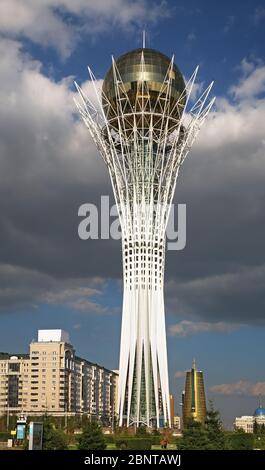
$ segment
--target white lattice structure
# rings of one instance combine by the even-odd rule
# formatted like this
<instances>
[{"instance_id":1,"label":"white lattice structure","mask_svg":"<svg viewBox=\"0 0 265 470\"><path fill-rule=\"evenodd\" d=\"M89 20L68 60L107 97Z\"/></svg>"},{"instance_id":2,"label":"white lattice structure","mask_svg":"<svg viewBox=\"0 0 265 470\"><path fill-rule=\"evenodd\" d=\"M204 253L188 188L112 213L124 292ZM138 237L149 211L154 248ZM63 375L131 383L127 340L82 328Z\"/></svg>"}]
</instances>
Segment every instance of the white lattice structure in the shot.
<instances>
[{"instance_id":1,"label":"white lattice structure","mask_svg":"<svg viewBox=\"0 0 265 470\"><path fill-rule=\"evenodd\" d=\"M156 95L150 91L144 49L141 54L140 66L137 65L137 80L134 95L128 93L128 84L123 81L117 62L113 59L111 74L116 95L111 97L105 92L98 90L95 77L89 68L89 74L94 87L97 104L93 104L76 83L81 100L76 104L87 127L108 168L119 213L122 233L124 289L119 371L119 424L155 426L160 427L162 422L170 426L170 413L164 299L165 234L168 217L179 170L202 124L214 101L208 99L212 84L207 88L196 102L191 104L189 100L198 69L197 68L176 100L173 95L172 81L175 77L174 58L168 61L167 71Z\"/></svg>"}]
</instances>

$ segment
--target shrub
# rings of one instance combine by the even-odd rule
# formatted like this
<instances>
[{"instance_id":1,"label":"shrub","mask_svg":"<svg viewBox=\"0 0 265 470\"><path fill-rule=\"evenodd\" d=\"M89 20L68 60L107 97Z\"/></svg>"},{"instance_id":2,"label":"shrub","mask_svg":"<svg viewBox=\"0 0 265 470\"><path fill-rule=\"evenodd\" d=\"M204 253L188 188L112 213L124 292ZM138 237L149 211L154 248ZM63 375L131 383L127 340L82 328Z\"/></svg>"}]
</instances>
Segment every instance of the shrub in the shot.
<instances>
[{"instance_id":1,"label":"shrub","mask_svg":"<svg viewBox=\"0 0 265 470\"><path fill-rule=\"evenodd\" d=\"M124 450L128 448L128 441L123 439L117 439L115 445L116 443L116 448L121 449L119 450Z\"/></svg>"},{"instance_id":2,"label":"shrub","mask_svg":"<svg viewBox=\"0 0 265 470\"><path fill-rule=\"evenodd\" d=\"M234 432L227 432L225 438L225 448L228 450L253 450L254 446L254 438L253 434L246 433L242 431L236 431Z\"/></svg>"},{"instance_id":3,"label":"shrub","mask_svg":"<svg viewBox=\"0 0 265 470\"><path fill-rule=\"evenodd\" d=\"M129 437L128 437L124 439L120 438L115 440L116 447L120 449L137 450L150 450L152 445L152 439L150 438Z\"/></svg>"},{"instance_id":4,"label":"shrub","mask_svg":"<svg viewBox=\"0 0 265 470\"><path fill-rule=\"evenodd\" d=\"M107 444L111 444L114 443L114 436L111 434L104 434L104 437Z\"/></svg>"},{"instance_id":5,"label":"shrub","mask_svg":"<svg viewBox=\"0 0 265 470\"><path fill-rule=\"evenodd\" d=\"M9 437L10 439L10 433L6 432L0 432L0 441L6 441Z\"/></svg>"},{"instance_id":6,"label":"shrub","mask_svg":"<svg viewBox=\"0 0 265 470\"><path fill-rule=\"evenodd\" d=\"M106 441L101 428L99 424L95 421L92 421L87 423L83 429L83 432L79 439L78 449L82 450L104 450L106 447Z\"/></svg>"},{"instance_id":7,"label":"shrub","mask_svg":"<svg viewBox=\"0 0 265 470\"><path fill-rule=\"evenodd\" d=\"M67 438L64 432L55 428L55 426L51 423L49 419L45 419L44 421L43 434L43 450L66 450L67 448Z\"/></svg>"},{"instance_id":8,"label":"shrub","mask_svg":"<svg viewBox=\"0 0 265 470\"><path fill-rule=\"evenodd\" d=\"M128 449L131 450L151 450L152 443L152 439L150 438L132 438L127 440Z\"/></svg>"}]
</instances>

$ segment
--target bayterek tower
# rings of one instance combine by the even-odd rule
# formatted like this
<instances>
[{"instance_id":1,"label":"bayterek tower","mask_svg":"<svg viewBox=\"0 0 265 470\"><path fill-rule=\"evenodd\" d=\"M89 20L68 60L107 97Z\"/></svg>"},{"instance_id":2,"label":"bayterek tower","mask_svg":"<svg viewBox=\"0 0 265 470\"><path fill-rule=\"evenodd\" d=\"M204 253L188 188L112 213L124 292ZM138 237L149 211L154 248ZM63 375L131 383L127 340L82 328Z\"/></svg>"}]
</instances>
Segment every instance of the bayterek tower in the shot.
<instances>
[{"instance_id":1,"label":"bayterek tower","mask_svg":"<svg viewBox=\"0 0 265 470\"><path fill-rule=\"evenodd\" d=\"M97 87L98 83L89 67L89 74L94 86L95 100L90 100L76 83L80 99L76 103L83 119L99 151L107 165L119 214L122 233L123 281L124 285L119 370L119 425L156 427L171 426L164 300L165 238L169 212L180 168L214 100L208 99L212 83L196 101L192 91L197 69L186 84L180 71L174 61L159 51L143 47L126 53L117 59L112 58L112 64L105 77L101 91Z\"/></svg>"}]
</instances>

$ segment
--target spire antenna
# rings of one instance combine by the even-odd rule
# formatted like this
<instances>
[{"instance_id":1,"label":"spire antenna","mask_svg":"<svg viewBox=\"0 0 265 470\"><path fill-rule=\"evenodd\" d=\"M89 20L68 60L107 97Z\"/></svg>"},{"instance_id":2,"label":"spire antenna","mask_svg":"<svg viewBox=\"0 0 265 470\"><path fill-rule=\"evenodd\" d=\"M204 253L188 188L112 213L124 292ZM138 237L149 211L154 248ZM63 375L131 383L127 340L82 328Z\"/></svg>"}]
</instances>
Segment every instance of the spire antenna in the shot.
<instances>
[{"instance_id":1,"label":"spire antenna","mask_svg":"<svg viewBox=\"0 0 265 470\"><path fill-rule=\"evenodd\" d=\"M145 48L146 44L146 32L147 31L143 30L143 50Z\"/></svg>"},{"instance_id":2,"label":"spire antenna","mask_svg":"<svg viewBox=\"0 0 265 470\"><path fill-rule=\"evenodd\" d=\"M196 369L196 362L194 357L192 367L194 369Z\"/></svg>"},{"instance_id":3,"label":"spire antenna","mask_svg":"<svg viewBox=\"0 0 265 470\"><path fill-rule=\"evenodd\" d=\"M259 408L263 407L262 406L262 398L260 393L259 396L259 401L258 399L259 404Z\"/></svg>"}]
</instances>

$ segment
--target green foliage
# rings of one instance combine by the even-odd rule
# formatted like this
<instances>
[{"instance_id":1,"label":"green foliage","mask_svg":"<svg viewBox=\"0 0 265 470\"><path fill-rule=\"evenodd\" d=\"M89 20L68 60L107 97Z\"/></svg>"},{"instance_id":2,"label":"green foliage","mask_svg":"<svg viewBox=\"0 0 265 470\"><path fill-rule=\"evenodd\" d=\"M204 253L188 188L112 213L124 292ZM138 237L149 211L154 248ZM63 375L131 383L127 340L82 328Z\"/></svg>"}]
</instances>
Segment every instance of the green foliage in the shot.
<instances>
[{"instance_id":1,"label":"green foliage","mask_svg":"<svg viewBox=\"0 0 265 470\"><path fill-rule=\"evenodd\" d=\"M253 433L257 436L264 436L265 434L265 425L263 424L258 424L256 423L258 422L254 421L253 429Z\"/></svg>"},{"instance_id":2,"label":"green foliage","mask_svg":"<svg viewBox=\"0 0 265 470\"><path fill-rule=\"evenodd\" d=\"M5 431L9 431L16 428L17 415L12 415L10 414L8 418L7 415L4 415L0 417L0 431L4 432ZM9 421L8 430L7 428L8 420Z\"/></svg>"},{"instance_id":3,"label":"green foliage","mask_svg":"<svg viewBox=\"0 0 265 470\"><path fill-rule=\"evenodd\" d=\"M256 449L265 450L265 436L263 435L261 436L254 436L254 448Z\"/></svg>"},{"instance_id":4,"label":"green foliage","mask_svg":"<svg viewBox=\"0 0 265 470\"><path fill-rule=\"evenodd\" d=\"M89 422L84 426L82 434L79 439L79 443L78 446L79 450L104 450L106 447L106 441L102 432L102 430L100 426L96 421L92 420L93 421Z\"/></svg>"},{"instance_id":5,"label":"green foliage","mask_svg":"<svg viewBox=\"0 0 265 470\"><path fill-rule=\"evenodd\" d=\"M111 444L114 443L114 435L112 434L108 434L104 435L105 440L107 444Z\"/></svg>"},{"instance_id":6,"label":"green foliage","mask_svg":"<svg viewBox=\"0 0 265 470\"><path fill-rule=\"evenodd\" d=\"M212 402L210 402L210 406L207 412L207 416L206 421L204 425L193 420L188 422L183 432L183 436L177 440L177 448L180 450L221 450L225 449L225 437L222 425L218 411L214 409Z\"/></svg>"},{"instance_id":7,"label":"green foliage","mask_svg":"<svg viewBox=\"0 0 265 470\"><path fill-rule=\"evenodd\" d=\"M231 432L226 432L225 435L225 449L228 450L253 450L255 441L254 439L254 435L249 433L245 433L244 431L240 430L239 431Z\"/></svg>"},{"instance_id":8,"label":"green foliage","mask_svg":"<svg viewBox=\"0 0 265 470\"><path fill-rule=\"evenodd\" d=\"M160 445L162 440L163 440L163 438L160 433L157 435L152 435L151 437L152 445Z\"/></svg>"},{"instance_id":9,"label":"green foliage","mask_svg":"<svg viewBox=\"0 0 265 470\"><path fill-rule=\"evenodd\" d=\"M208 436L207 431L201 424L201 423L191 420L183 431L182 437L177 440L177 450L204 450L209 449L210 444Z\"/></svg>"},{"instance_id":10,"label":"green foliage","mask_svg":"<svg viewBox=\"0 0 265 470\"><path fill-rule=\"evenodd\" d=\"M124 449L133 450L151 450L152 444L152 439L150 438L133 437L129 438L129 437L125 439L117 439L116 442L116 448L121 449L126 450Z\"/></svg>"},{"instance_id":11,"label":"green foliage","mask_svg":"<svg viewBox=\"0 0 265 470\"><path fill-rule=\"evenodd\" d=\"M209 442L208 450L225 450L225 437L222 424L220 417L219 411L215 410L214 409L212 401L210 401L210 406L207 412L207 416L205 425Z\"/></svg>"},{"instance_id":12,"label":"green foliage","mask_svg":"<svg viewBox=\"0 0 265 470\"><path fill-rule=\"evenodd\" d=\"M137 429L135 435L135 437L144 437L142 438L148 437L150 436L149 432L148 434L145 427L140 427L138 428Z\"/></svg>"},{"instance_id":13,"label":"green foliage","mask_svg":"<svg viewBox=\"0 0 265 470\"><path fill-rule=\"evenodd\" d=\"M115 444L117 449L124 450L128 448L128 441L125 439L116 439Z\"/></svg>"},{"instance_id":14,"label":"green foliage","mask_svg":"<svg viewBox=\"0 0 265 470\"><path fill-rule=\"evenodd\" d=\"M65 434L62 430L56 429L55 426L50 419L51 418L46 417L44 420L43 425L43 450L63 450L67 449L67 438Z\"/></svg>"}]
</instances>

